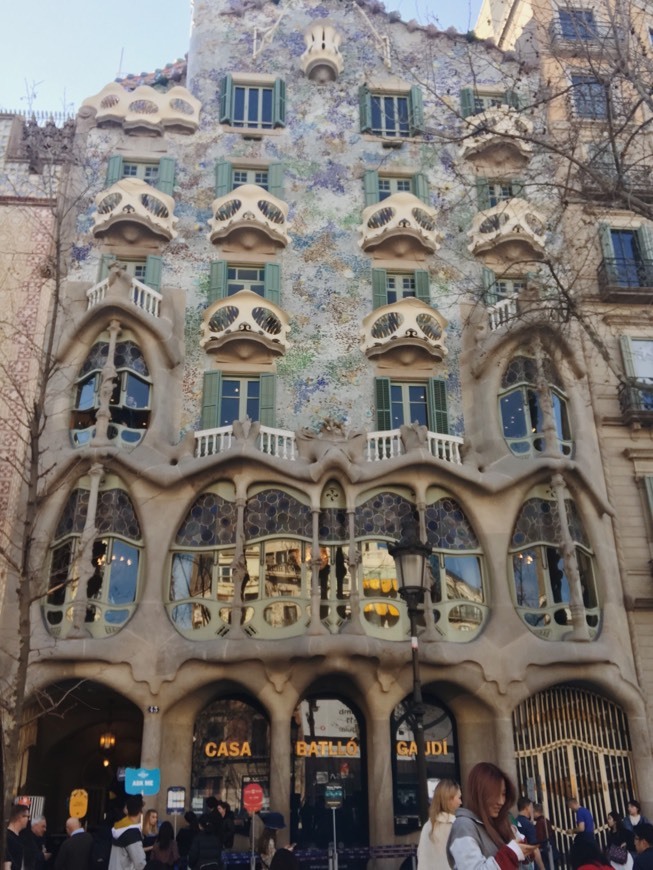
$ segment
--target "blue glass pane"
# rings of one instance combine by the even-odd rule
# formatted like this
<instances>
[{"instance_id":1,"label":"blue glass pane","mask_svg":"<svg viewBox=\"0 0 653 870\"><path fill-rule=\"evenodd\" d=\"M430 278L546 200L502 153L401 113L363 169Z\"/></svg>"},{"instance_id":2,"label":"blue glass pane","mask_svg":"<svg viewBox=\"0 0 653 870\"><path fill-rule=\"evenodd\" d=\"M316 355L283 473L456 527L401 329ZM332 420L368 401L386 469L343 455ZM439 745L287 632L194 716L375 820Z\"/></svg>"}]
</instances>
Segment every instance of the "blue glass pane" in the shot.
<instances>
[{"instance_id":1,"label":"blue glass pane","mask_svg":"<svg viewBox=\"0 0 653 870\"><path fill-rule=\"evenodd\" d=\"M381 104L381 97L373 96L371 99L371 113L372 131L379 132L383 130Z\"/></svg>"},{"instance_id":2,"label":"blue glass pane","mask_svg":"<svg viewBox=\"0 0 653 870\"><path fill-rule=\"evenodd\" d=\"M506 438L523 438L527 433L526 417L524 408L523 391L520 389L501 397L500 404L503 428L503 433Z\"/></svg>"},{"instance_id":3,"label":"blue glass pane","mask_svg":"<svg viewBox=\"0 0 653 870\"><path fill-rule=\"evenodd\" d=\"M447 600L461 599L465 601L483 602L482 578L479 559L474 556L448 556L444 557L445 564L447 595Z\"/></svg>"},{"instance_id":4,"label":"blue glass pane","mask_svg":"<svg viewBox=\"0 0 653 870\"><path fill-rule=\"evenodd\" d=\"M137 549L120 540L114 539L112 549L110 572L109 594L108 601L112 604L123 604L135 601L138 575L139 553Z\"/></svg>"},{"instance_id":5,"label":"blue glass pane","mask_svg":"<svg viewBox=\"0 0 653 870\"><path fill-rule=\"evenodd\" d=\"M513 564L516 598L518 606L538 608L546 605L546 595L541 599L538 578L537 553L536 549L521 551L513 556Z\"/></svg>"},{"instance_id":6,"label":"blue glass pane","mask_svg":"<svg viewBox=\"0 0 653 870\"><path fill-rule=\"evenodd\" d=\"M96 385L98 376L97 373L78 385L76 408L79 410L87 410L95 407Z\"/></svg>"},{"instance_id":7,"label":"blue glass pane","mask_svg":"<svg viewBox=\"0 0 653 870\"><path fill-rule=\"evenodd\" d=\"M112 625L121 624L128 619L130 614L129 610L114 610L112 611L105 611L104 616L105 622Z\"/></svg>"},{"instance_id":8,"label":"blue glass pane","mask_svg":"<svg viewBox=\"0 0 653 870\"><path fill-rule=\"evenodd\" d=\"M262 107L260 119L264 127L272 127L273 103L273 95L272 90L267 88L262 90L261 99L262 97Z\"/></svg>"},{"instance_id":9,"label":"blue glass pane","mask_svg":"<svg viewBox=\"0 0 653 870\"><path fill-rule=\"evenodd\" d=\"M150 400L150 385L139 378L129 373L125 373L125 402L128 408L148 408Z\"/></svg>"},{"instance_id":10,"label":"blue glass pane","mask_svg":"<svg viewBox=\"0 0 653 870\"><path fill-rule=\"evenodd\" d=\"M234 90L234 96L233 119L234 124L242 125L245 115L245 87L236 87Z\"/></svg>"},{"instance_id":11,"label":"blue glass pane","mask_svg":"<svg viewBox=\"0 0 653 870\"><path fill-rule=\"evenodd\" d=\"M259 91L255 88L250 88L248 94L248 107L247 118L249 126L257 126L259 119Z\"/></svg>"},{"instance_id":12,"label":"blue glass pane","mask_svg":"<svg viewBox=\"0 0 653 870\"><path fill-rule=\"evenodd\" d=\"M410 422L426 425L428 420L427 413L427 402L426 389L425 385L412 385L408 387L408 392L410 415Z\"/></svg>"}]
</instances>

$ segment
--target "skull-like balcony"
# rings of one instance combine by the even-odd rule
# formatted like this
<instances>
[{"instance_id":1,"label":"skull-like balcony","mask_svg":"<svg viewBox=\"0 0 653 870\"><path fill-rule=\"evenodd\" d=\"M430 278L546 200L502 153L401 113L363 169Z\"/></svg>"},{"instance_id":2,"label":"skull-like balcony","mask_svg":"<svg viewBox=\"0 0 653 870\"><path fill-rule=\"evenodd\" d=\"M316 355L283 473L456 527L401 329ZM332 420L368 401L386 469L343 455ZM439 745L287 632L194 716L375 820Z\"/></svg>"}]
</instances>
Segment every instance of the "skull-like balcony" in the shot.
<instances>
[{"instance_id":1,"label":"skull-like balcony","mask_svg":"<svg viewBox=\"0 0 653 870\"><path fill-rule=\"evenodd\" d=\"M243 290L211 305L205 313L200 329L201 334L200 345L207 352L215 353L218 361L238 359L243 362L263 364L271 362L277 357L284 355L290 344L288 340L289 325L286 313L272 302L249 290Z\"/></svg>"},{"instance_id":2,"label":"skull-like balcony","mask_svg":"<svg viewBox=\"0 0 653 870\"><path fill-rule=\"evenodd\" d=\"M436 211L413 194L406 192L398 192L378 203L367 207L363 212L363 222L360 228L361 236L359 244L363 250L380 257L412 257L422 259L425 253L433 253L439 248L441 236L436 227Z\"/></svg>"},{"instance_id":3,"label":"skull-like balcony","mask_svg":"<svg viewBox=\"0 0 653 870\"><path fill-rule=\"evenodd\" d=\"M491 162L499 162L514 158L523 163L529 161L533 148L529 140L533 132L533 122L510 105L492 106L481 113L467 117L465 121L467 125L464 132L465 137L460 149L461 157L469 159L479 156Z\"/></svg>"},{"instance_id":4,"label":"skull-like balcony","mask_svg":"<svg viewBox=\"0 0 653 870\"><path fill-rule=\"evenodd\" d=\"M472 226L468 234L471 239L468 249L473 254L482 256L490 252L514 261L518 260L541 259L544 253L546 228L544 220L528 201L520 198L513 198L476 214L472 222Z\"/></svg>"},{"instance_id":5,"label":"skull-like balcony","mask_svg":"<svg viewBox=\"0 0 653 870\"><path fill-rule=\"evenodd\" d=\"M262 241L282 249L289 244L287 217L288 205L259 186L251 184L246 184L213 201L212 206L213 217L208 222L211 229L208 237L211 242L228 241L231 246L246 250L258 249Z\"/></svg>"},{"instance_id":6,"label":"skull-like balcony","mask_svg":"<svg viewBox=\"0 0 653 870\"><path fill-rule=\"evenodd\" d=\"M92 215L94 236L118 235L124 242L133 243L143 241L145 236L163 237L167 242L176 237L177 233L174 227L178 220L174 215L174 199L143 181L135 178L124 178L96 196L96 212Z\"/></svg>"},{"instance_id":7,"label":"skull-like balcony","mask_svg":"<svg viewBox=\"0 0 653 870\"><path fill-rule=\"evenodd\" d=\"M440 313L421 300L409 297L392 304L379 307L365 317L361 334L361 344L364 352L369 359L383 358L382 365L420 366L442 361L448 352L445 343L447 322Z\"/></svg>"},{"instance_id":8,"label":"skull-like balcony","mask_svg":"<svg viewBox=\"0 0 653 870\"><path fill-rule=\"evenodd\" d=\"M303 34L307 48L300 58L301 68L307 78L320 83L336 80L344 68L344 63L340 52L341 36L335 28L327 22L316 22Z\"/></svg>"},{"instance_id":9,"label":"skull-like balcony","mask_svg":"<svg viewBox=\"0 0 653 870\"><path fill-rule=\"evenodd\" d=\"M162 134L165 129L192 134L198 129L201 104L185 87L175 86L166 92L162 93L149 86L140 86L132 91L128 91L117 82L108 85L96 95L84 101L82 108L87 107L96 111L96 122L98 126L113 124L120 125L126 130L143 130Z\"/></svg>"}]
</instances>

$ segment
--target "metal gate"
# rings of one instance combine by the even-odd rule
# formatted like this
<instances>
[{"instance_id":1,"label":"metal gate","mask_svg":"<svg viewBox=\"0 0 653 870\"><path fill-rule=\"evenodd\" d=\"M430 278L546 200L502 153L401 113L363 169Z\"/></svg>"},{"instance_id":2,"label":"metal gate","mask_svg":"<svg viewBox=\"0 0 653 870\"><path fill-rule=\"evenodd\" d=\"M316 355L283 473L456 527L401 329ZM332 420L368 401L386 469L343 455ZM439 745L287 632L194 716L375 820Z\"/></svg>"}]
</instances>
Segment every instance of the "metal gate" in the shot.
<instances>
[{"instance_id":1,"label":"metal gate","mask_svg":"<svg viewBox=\"0 0 653 870\"><path fill-rule=\"evenodd\" d=\"M592 812L600 841L606 828L607 815L613 808L624 814L628 797L634 793L630 736L625 714L617 705L589 691L575 687L562 685L546 690L523 702L512 714L519 790L535 801L543 804L544 814L552 821L559 850L565 855L573 839L574 816L565 804L569 797L575 797Z\"/></svg>"}]
</instances>

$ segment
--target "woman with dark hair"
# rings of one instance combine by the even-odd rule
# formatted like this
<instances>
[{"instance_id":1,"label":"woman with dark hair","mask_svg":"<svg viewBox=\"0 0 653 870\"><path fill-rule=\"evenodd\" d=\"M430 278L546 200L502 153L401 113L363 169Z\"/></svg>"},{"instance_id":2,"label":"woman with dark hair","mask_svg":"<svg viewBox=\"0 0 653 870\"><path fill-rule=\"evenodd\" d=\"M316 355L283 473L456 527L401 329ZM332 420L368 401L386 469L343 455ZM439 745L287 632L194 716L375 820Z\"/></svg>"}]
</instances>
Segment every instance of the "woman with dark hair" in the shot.
<instances>
[{"instance_id":1,"label":"woman with dark hair","mask_svg":"<svg viewBox=\"0 0 653 870\"><path fill-rule=\"evenodd\" d=\"M492 763L483 762L476 765L470 772L465 793L465 807L457 810L447 848L448 864L456 870L482 870L486 868L505 870L516 868L521 861L527 860L537 852L537 847L517 840L517 835L511 824L509 812L516 799L515 787L507 775Z\"/></svg>"},{"instance_id":2,"label":"woman with dark hair","mask_svg":"<svg viewBox=\"0 0 653 870\"><path fill-rule=\"evenodd\" d=\"M605 855L607 862L621 870L631 870L633 863L633 858L629 853L634 850L634 842L633 835L624 827L621 816L616 810L611 810L607 816L606 849Z\"/></svg>"},{"instance_id":3,"label":"woman with dark hair","mask_svg":"<svg viewBox=\"0 0 653 870\"><path fill-rule=\"evenodd\" d=\"M605 863L599 847L596 842L590 840L581 835L577 835L571 847L569 854L569 860L572 870L595 870L595 868L601 868L601 870L611 870L610 865Z\"/></svg>"},{"instance_id":4,"label":"woman with dark hair","mask_svg":"<svg viewBox=\"0 0 653 870\"><path fill-rule=\"evenodd\" d=\"M164 820L159 829L158 834L152 848L150 860L150 865L151 870L168 870L178 862L179 858L179 852L175 839L173 825L169 822Z\"/></svg>"}]
</instances>

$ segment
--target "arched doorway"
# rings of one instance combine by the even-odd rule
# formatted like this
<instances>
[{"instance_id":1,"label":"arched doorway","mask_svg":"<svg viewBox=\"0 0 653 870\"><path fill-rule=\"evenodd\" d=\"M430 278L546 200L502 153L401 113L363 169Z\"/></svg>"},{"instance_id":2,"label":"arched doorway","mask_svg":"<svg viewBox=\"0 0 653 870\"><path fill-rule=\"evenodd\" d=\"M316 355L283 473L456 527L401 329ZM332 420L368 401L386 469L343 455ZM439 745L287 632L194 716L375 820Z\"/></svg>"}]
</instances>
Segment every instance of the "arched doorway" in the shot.
<instances>
[{"instance_id":1,"label":"arched doorway","mask_svg":"<svg viewBox=\"0 0 653 870\"><path fill-rule=\"evenodd\" d=\"M618 705L586 689L570 685L559 685L543 691L524 701L513 713L513 727L520 792L543 804L544 812L557 830L560 851L566 851L570 844L570 837L563 833L575 827L571 812L566 805L566 800L573 796L592 811L598 830L604 829L608 813L614 808L624 814L627 796L635 793L630 736L626 715Z\"/></svg>"},{"instance_id":2,"label":"arched doorway","mask_svg":"<svg viewBox=\"0 0 653 870\"><path fill-rule=\"evenodd\" d=\"M335 810L336 837L344 847L369 844L367 803L365 734L362 716L349 702L335 695L311 695L298 704L291 723L292 776L291 799L291 840L305 848L313 846L324 850L333 839L333 811L327 807L329 786L341 787L342 807Z\"/></svg>"},{"instance_id":3,"label":"arched doorway","mask_svg":"<svg viewBox=\"0 0 653 870\"><path fill-rule=\"evenodd\" d=\"M417 784L416 751L413 733L413 721L412 698L407 698L395 707L391 719L394 824L395 834L407 834L420 829ZM459 769L455 721L443 704L436 697L424 696L424 729L429 797L440 779L448 778L459 781Z\"/></svg>"}]
</instances>

